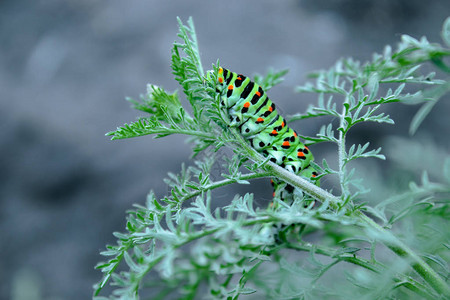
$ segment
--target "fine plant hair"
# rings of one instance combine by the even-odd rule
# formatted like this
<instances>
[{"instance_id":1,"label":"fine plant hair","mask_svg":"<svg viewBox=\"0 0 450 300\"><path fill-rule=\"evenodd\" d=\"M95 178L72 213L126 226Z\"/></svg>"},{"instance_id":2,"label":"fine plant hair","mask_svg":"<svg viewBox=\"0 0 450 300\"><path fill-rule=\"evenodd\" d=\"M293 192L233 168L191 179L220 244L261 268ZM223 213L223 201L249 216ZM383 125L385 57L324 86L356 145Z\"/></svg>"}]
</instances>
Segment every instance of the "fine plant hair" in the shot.
<instances>
[{"instance_id":1,"label":"fine plant hair","mask_svg":"<svg viewBox=\"0 0 450 300\"><path fill-rule=\"evenodd\" d=\"M374 122L393 126L394 120L381 110L393 102L422 105L411 121L410 133L414 134L433 107L450 92L448 57L450 53L450 17L445 21L441 35L445 46L404 35L395 50L389 46L366 63L349 58L341 59L329 69L312 74L311 81L297 88L298 92L316 94L318 101L304 112L286 117L292 126L311 118L320 118L323 125L315 136L302 136L307 144L319 149L324 141L336 145L336 163L315 156L321 179L335 184L327 191L269 161L249 145L235 128L228 126L228 118L220 103L220 94L215 91L219 60L208 73L202 67L194 25L190 18L185 26L178 18L180 41L173 44L171 64L174 76L190 106L188 110L181 105L178 92L172 93L151 84L140 101L129 99L134 107L147 115L106 134L114 140L150 135L157 138L179 133L188 136L193 160L187 168L183 163L179 174L169 174L165 181L171 191L160 200L150 191L144 204L138 204L128 213L125 232L114 234L118 242L100 253L108 259L96 265L104 276L94 287L95 299L239 299L427 299L446 299L450 298L449 275L449 227L450 157L438 162L439 176L434 177L423 171L419 181L411 181L406 188L374 202L375 197L355 170L360 158L385 159L381 148L371 149L368 139L350 145L347 138L357 123ZM303 192L289 205L276 199L273 207L255 205L261 202L250 193L227 198L216 198L213 189L234 184L249 184L253 178L280 178ZM267 91L281 81L287 71L270 71L267 75L252 78ZM224 147L231 149L225 161L217 151ZM213 173L218 163L223 172L217 180ZM404 151L414 151L412 146Z\"/></svg>"}]
</instances>

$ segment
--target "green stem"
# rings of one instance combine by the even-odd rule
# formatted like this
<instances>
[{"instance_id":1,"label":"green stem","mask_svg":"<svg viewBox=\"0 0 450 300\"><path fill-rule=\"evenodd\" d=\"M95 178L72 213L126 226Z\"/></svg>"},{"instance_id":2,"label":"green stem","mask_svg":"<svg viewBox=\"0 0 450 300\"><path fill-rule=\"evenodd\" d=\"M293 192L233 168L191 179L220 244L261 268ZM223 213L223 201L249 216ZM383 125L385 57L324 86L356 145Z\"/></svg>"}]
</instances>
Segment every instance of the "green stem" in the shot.
<instances>
[{"instance_id":1,"label":"green stem","mask_svg":"<svg viewBox=\"0 0 450 300\"><path fill-rule=\"evenodd\" d=\"M247 180L266 177L270 176L272 174L269 172L263 172L259 173L255 173L247 174L243 175L238 178L234 179L225 179L220 181L214 182L205 186L200 190L192 191L193 192L187 194L181 198L179 202L181 203L189 199L199 195L203 192L210 190L212 190L226 185L235 183L238 180Z\"/></svg>"},{"instance_id":2,"label":"green stem","mask_svg":"<svg viewBox=\"0 0 450 300\"><path fill-rule=\"evenodd\" d=\"M309 252L313 251L317 254L327 256L331 258L336 258L337 263L341 261L353 264L364 268L378 274L383 274L386 270L386 266L380 263L371 261L354 255L349 255L345 253L340 255L336 256L336 249L334 249L322 246L310 244L310 243L297 244L285 243L286 248L295 250L300 251L305 251ZM396 278L393 278L394 281L408 289L420 295L425 298L430 299L435 299L434 293L427 287L410 277L400 273L401 274L396 274Z\"/></svg>"},{"instance_id":3,"label":"green stem","mask_svg":"<svg viewBox=\"0 0 450 300\"><path fill-rule=\"evenodd\" d=\"M444 280L424 261L410 248L396 237L390 232L386 230L371 219L362 213L358 211L357 216L368 225L372 228L378 231L383 238L382 242L390 249L399 256L409 261L412 267L433 289L441 295L450 296L450 288Z\"/></svg>"},{"instance_id":4,"label":"green stem","mask_svg":"<svg viewBox=\"0 0 450 300\"><path fill-rule=\"evenodd\" d=\"M181 134L190 136L194 136L215 141L217 137L211 134L204 132L198 131L194 131L189 129L173 128L159 128L157 129L140 129L140 132L133 130L136 135L132 137L139 137L154 134L161 134L165 135L176 134ZM118 130L106 133L107 137L112 135L112 140L124 139L131 138L123 134L119 135L122 128L119 128Z\"/></svg>"},{"instance_id":5,"label":"green stem","mask_svg":"<svg viewBox=\"0 0 450 300\"><path fill-rule=\"evenodd\" d=\"M339 174L339 178L342 196L344 200L345 199L347 195L347 190L345 186L345 166L346 148L345 150L346 141L345 134L341 131L339 131L338 152L339 170L340 170ZM342 122L343 118L342 117L340 128L344 128Z\"/></svg>"},{"instance_id":6,"label":"green stem","mask_svg":"<svg viewBox=\"0 0 450 300\"><path fill-rule=\"evenodd\" d=\"M338 259L339 261L343 261L354 264L372 271L377 273L381 273L384 268L384 266L378 263L376 264L368 260L354 256L354 255L343 254L336 256L336 250L322 246L314 245L309 243L299 244L295 244L287 243L286 246L287 248L296 250L301 251L309 251L307 252L313 251L318 254Z\"/></svg>"},{"instance_id":7,"label":"green stem","mask_svg":"<svg viewBox=\"0 0 450 300\"><path fill-rule=\"evenodd\" d=\"M305 179L290 172L274 163L270 162L259 153L250 146L243 138L243 137L236 132L234 132L234 136L238 143L240 149L244 151L247 156L251 158L254 162L262 164L265 163L263 168L272 175L277 177L285 181L290 184L299 188L317 200L321 201L323 203L328 201L331 207L335 209L338 207L338 203L340 199L328 192L324 190Z\"/></svg>"},{"instance_id":8,"label":"green stem","mask_svg":"<svg viewBox=\"0 0 450 300\"><path fill-rule=\"evenodd\" d=\"M298 187L308 194L315 198L323 203L328 201L331 207L337 209L340 199L330 193L319 187L313 184L307 180L290 172L283 168L271 162L267 162L266 169L274 175L279 178L294 186Z\"/></svg>"},{"instance_id":9,"label":"green stem","mask_svg":"<svg viewBox=\"0 0 450 300\"><path fill-rule=\"evenodd\" d=\"M346 172L345 169L346 147L346 134L344 133L345 123L345 117L347 113L346 107L344 104L342 107L342 111L339 117L340 121L339 128L338 127L339 134L339 138L337 143L338 147L338 152L339 174L339 178L341 190L341 198L345 200L347 198L348 192L345 182L346 178L345 177ZM349 98L351 94L350 92L345 98L345 103L349 103Z\"/></svg>"}]
</instances>

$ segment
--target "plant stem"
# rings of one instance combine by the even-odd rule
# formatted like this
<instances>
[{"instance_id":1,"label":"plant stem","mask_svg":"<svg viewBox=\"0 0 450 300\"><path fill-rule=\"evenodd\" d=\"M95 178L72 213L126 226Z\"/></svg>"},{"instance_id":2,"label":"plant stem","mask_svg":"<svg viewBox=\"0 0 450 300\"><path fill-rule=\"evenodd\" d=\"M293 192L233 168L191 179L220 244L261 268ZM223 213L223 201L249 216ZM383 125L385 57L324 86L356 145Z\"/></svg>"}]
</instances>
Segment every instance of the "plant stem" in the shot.
<instances>
[{"instance_id":1,"label":"plant stem","mask_svg":"<svg viewBox=\"0 0 450 300\"><path fill-rule=\"evenodd\" d=\"M342 111L339 117L340 121L339 128L338 127L339 134L339 138L337 143L338 147L338 152L339 174L339 179L341 190L341 198L345 200L347 198L348 192L345 182L345 176L346 174L345 169L346 147L346 133L344 133L345 117L347 113L346 107L344 104L342 107ZM349 103L349 98L351 94L349 92L345 98L345 103Z\"/></svg>"},{"instance_id":2,"label":"plant stem","mask_svg":"<svg viewBox=\"0 0 450 300\"><path fill-rule=\"evenodd\" d=\"M339 178L342 196L343 199L345 199L347 195L347 190L345 186L345 155L346 151L345 149L346 141L345 134L341 131L339 131L338 153L339 169ZM341 123L340 128L343 128L343 116L341 119Z\"/></svg>"},{"instance_id":3,"label":"plant stem","mask_svg":"<svg viewBox=\"0 0 450 300\"><path fill-rule=\"evenodd\" d=\"M153 134L159 135L180 134L191 136L194 136L206 139L213 140L213 142L216 138L217 137L212 134L211 134L204 132L178 128L158 128L154 129L144 129L140 132L134 131L137 135L132 137L139 137L148 135ZM125 135L119 136L118 137L117 133L119 129L115 132L110 132L105 135L113 135L112 140L124 139L131 138Z\"/></svg>"},{"instance_id":4,"label":"plant stem","mask_svg":"<svg viewBox=\"0 0 450 300\"><path fill-rule=\"evenodd\" d=\"M226 185L234 183L238 180L247 180L266 177L268 177L272 174L269 172L263 172L259 173L252 173L243 175L236 179L225 179L220 181L214 182L205 186L200 190L192 191L193 192L187 194L181 198L179 202L181 203L193 197L200 195L201 193L206 191L215 189Z\"/></svg>"},{"instance_id":5,"label":"plant stem","mask_svg":"<svg viewBox=\"0 0 450 300\"><path fill-rule=\"evenodd\" d=\"M275 176L283 180L292 185L301 189L305 192L310 195L317 200L321 201L322 203L329 202L331 207L334 209L338 208L338 204L340 199L328 192L305 179L291 172L290 172L274 163L266 160L262 155L255 150L236 132L234 132L234 136L237 141L238 139L239 148L244 150L245 154L257 163L265 164L263 167L266 171Z\"/></svg>"},{"instance_id":6,"label":"plant stem","mask_svg":"<svg viewBox=\"0 0 450 300\"><path fill-rule=\"evenodd\" d=\"M450 296L450 288L444 280L424 261L411 249L390 232L386 230L371 219L359 211L356 212L358 217L373 229L375 229L383 238L382 242L390 249L399 256L410 261L412 267L433 289L441 295Z\"/></svg>"},{"instance_id":7,"label":"plant stem","mask_svg":"<svg viewBox=\"0 0 450 300\"><path fill-rule=\"evenodd\" d=\"M340 199L330 193L319 187L313 184L307 180L290 172L283 168L271 162L267 162L266 169L270 171L279 178L296 187L298 187L308 194L315 198L323 203L328 201L331 207L337 209Z\"/></svg>"},{"instance_id":8,"label":"plant stem","mask_svg":"<svg viewBox=\"0 0 450 300\"><path fill-rule=\"evenodd\" d=\"M347 253L336 256L336 249L333 249L322 246L317 245L313 245L309 243L295 244L287 243L286 248L292 249L300 251L309 251L307 252L313 251L318 254L338 259L339 261L343 261L351 263L367 269L380 274L385 267L378 263L374 263L362 258L357 257L353 255L348 255Z\"/></svg>"},{"instance_id":9,"label":"plant stem","mask_svg":"<svg viewBox=\"0 0 450 300\"><path fill-rule=\"evenodd\" d=\"M337 263L341 261L353 264L374 272L378 274L383 274L384 271L386 271L386 266L380 263L370 261L355 255L349 255L345 253L337 256L336 253L336 249L334 249L318 245L314 245L309 243L295 244L289 243L285 243L286 248L301 251L311 252L312 251L316 254L327 256L331 258L336 258ZM396 277L392 279L398 283L403 285L406 288L428 299L435 299L433 291L428 287L418 282L412 278L403 274L396 274Z\"/></svg>"}]
</instances>

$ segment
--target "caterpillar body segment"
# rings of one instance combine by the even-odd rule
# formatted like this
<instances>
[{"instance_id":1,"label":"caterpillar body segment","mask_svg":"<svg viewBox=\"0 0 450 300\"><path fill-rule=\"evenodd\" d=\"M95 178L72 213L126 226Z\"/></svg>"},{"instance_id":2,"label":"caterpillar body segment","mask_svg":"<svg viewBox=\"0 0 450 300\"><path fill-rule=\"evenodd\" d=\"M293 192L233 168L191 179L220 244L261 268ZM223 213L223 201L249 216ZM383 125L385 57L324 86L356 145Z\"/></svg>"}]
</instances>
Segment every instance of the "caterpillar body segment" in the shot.
<instances>
[{"instance_id":1,"label":"caterpillar body segment","mask_svg":"<svg viewBox=\"0 0 450 300\"><path fill-rule=\"evenodd\" d=\"M228 70L219 66L217 77L216 91L221 94L221 105L228 115L229 119L229 125L238 129L240 133L253 148L272 161L291 172L311 180L316 184L319 184L317 171L309 163L314 159L307 146L303 144L297 134L292 128L288 127L286 121L278 112L275 105L260 86L245 76ZM290 185L275 178L272 182L274 189L274 196L282 200L286 200L291 199L295 189Z\"/></svg>"}]
</instances>

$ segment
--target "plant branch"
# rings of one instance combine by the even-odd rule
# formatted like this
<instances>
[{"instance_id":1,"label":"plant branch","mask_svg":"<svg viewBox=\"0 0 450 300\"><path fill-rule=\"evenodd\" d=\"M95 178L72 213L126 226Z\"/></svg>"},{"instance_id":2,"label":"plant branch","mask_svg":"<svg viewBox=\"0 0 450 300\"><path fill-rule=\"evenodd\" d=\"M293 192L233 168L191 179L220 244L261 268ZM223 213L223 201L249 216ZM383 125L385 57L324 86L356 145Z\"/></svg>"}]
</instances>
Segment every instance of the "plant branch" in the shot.
<instances>
[{"instance_id":1,"label":"plant branch","mask_svg":"<svg viewBox=\"0 0 450 300\"><path fill-rule=\"evenodd\" d=\"M374 263L368 260L351 255L347 253L336 255L336 250L334 249L309 243L295 244L287 243L286 246L288 249L292 249L300 251L308 251L308 252L312 251L318 254L339 259L337 260L348 262L359 266L367 269L376 273L381 273L384 267L382 264L378 263L374 264Z\"/></svg>"},{"instance_id":2,"label":"plant branch","mask_svg":"<svg viewBox=\"0 0 450 300\"><path fill-rule=\"evenodd\" d=\"M317 200L321 201L323 203L329 202L329 204L333 209L337 209L340 199L323 189L317 186L305 179L292 173L281 167L271 162L267 162L265 169L269 170L277 177L281 179L294 186L299 188Z\"/></svg>"},{"instance_id":3,"label":"plant branch","mask_svg":"<svg viewBox=\"0 0 450 300\"><path fill-rule=\"evenodd\" d=\"M372 228L376 230L382 238L382 242L390 249L399 256L411 262L413 268L433 289L441 295L450 296L450 288L444 280L424 261L411 249L390 232L386 230L371 219L359 211L355 212L359 218Z\"/></svg>"},{"instance_id":4,"label":"plant branch","mask_svg":"<svg viewBox=\"0 0 450 300\"><path fill-rule=\"evenodd\" d=\"M335 209L338 208L338 204L340 201L340 199L328 192L305 179L291 172L290 172L274 163L269 161L265 158L259 153L255 150L245 141L244 141L243 137L233 130L233 134L235 138L238 142L240 149L243 149L247 156L255 162L259 164L264 164L263 169L271 173L271 175L275 176L281 179L294 186L299 188L317 200L321 201L323 203L328 202L331 207Z\"/></svg>"},{"instance_id":5,"label":"plant branch","mask_svg":"<svg viewBox=\"0 0 450 300\"><path fill-rule=\"evenodd\" d=\"M203 192L210 190L212 190L226 185L235 183L239 180L247 180L266 177L272 176L270 172L262 172L260 173L255 173L247 174L243 175L238 178L226 179L219 181L206 185L200 189L187 194L180 199L180 202L183 202L189 199L199 195Z\"/></svg>"},{"instance_id":6,"label":"plant branch","mask_svg":"<svg viewBox=\"0 0 450 300\"><path fill-rule=\"evenodd\" d=\"M147 135L154 134L158 135L165 136L172 134L181 134L198 137L211 140L216 140L217 137L212 134L204 132L192 130L193 129L169 128L165 127L159 128L133 128L132 126L135 123L131 124L131 126L127 124L123 127L119 127L116 131L107 132L106 136L112 136L111 140L125 139L125 138L145 136ZM133 135L129 135L126 133L132 133Z\"/></svg>"},{"instance_id":7,"label":"plant branch","mask_svg":"<svg viewBox=\"0 0 450 300\"><path fill-rule=\"evenodd\" d=\"M289 243L285 243L286 248L301 251L313 252L317 254L337 259L337 263L341 261L353 264L364 268L378 274L382 274L387 269L385 265L377 262L372 262L363 258L359 257L355 255L349 255L348 253L344 253L337 255L335 249L323 246L318 245L314 245L310 243L295 244ZM393 280L399 283L403 283L404 286L412 291L418 293L422 296L429 299L434 299L433 292L426 286L418 282L412 278L403 274L396 274L397 277Z\"/></svg>"},{"instance_id":8,"label":"plant branch","mask_svg":"<svg viewBox=\"0 0 450 300\"><path fill-rule=\"evenodd\" d=\"M346 153L346 133L344 132L345 124L346 111L346 107L344 104L342 107L342 111L339 117L340 121L339 128L339 138L337 142L338 150L339 175L339 179L341 190L341 198L346 199L349 191L347 190L345 182L345 175ZM348 94L345 99L345 103L348 103L350 95Z\"/></svg>"}]
</instances>

